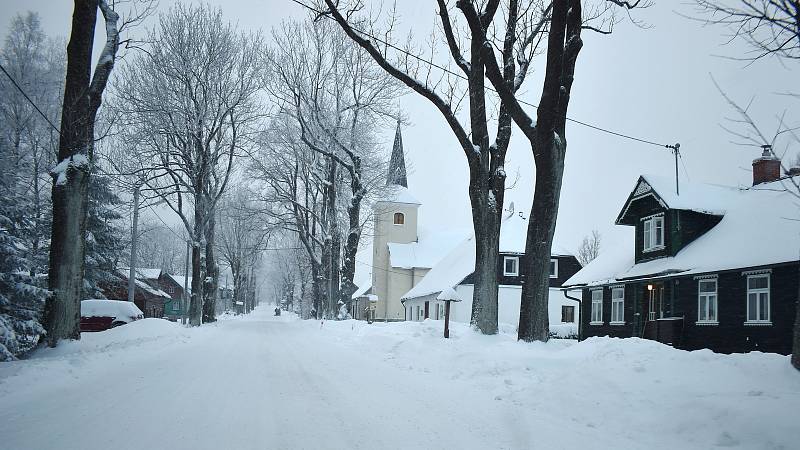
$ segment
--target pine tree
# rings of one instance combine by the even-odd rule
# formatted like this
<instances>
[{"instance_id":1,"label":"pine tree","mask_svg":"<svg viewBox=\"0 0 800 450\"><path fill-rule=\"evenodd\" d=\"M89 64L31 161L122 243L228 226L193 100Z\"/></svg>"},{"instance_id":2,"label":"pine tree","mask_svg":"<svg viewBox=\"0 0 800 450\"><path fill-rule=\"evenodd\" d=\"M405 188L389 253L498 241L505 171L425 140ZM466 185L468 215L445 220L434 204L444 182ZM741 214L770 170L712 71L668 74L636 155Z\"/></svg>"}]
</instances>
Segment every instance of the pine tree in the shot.
<instances>
[{"instance_id":1,"label":"pine tree","mask_svg":"<svg viewBox=\"0 0 800 450\"><path fill-rule=\"evenodd\" d=\"M25 213L31 202L25 197L15 163L15 156L9 147L0 142L0 197L4 199L0 204L0 361L15 359L36 346L44 331L40 322L44 303L48 296L48 291L37 286L34 278L26 274L31 262L26 259L27 250L20 236L28 225Z\"/></svg>"},{"instance_id":2,"label":"pine tree","mask_svg":"<svg viewBox=\"0 0 800 450\"><path fill-rule=\"evenodd\" d=\"M84 277L84 293L83 298L101 298L105 297L100 287L101 283L114 278L113 273L126 247L125 242L121 237L125 235L119 222L122 217L118 210L123 202L112 189L111 180L107 177L96 175L90 179L86 240L86 265Z\"/></svg>"}]
</instances>

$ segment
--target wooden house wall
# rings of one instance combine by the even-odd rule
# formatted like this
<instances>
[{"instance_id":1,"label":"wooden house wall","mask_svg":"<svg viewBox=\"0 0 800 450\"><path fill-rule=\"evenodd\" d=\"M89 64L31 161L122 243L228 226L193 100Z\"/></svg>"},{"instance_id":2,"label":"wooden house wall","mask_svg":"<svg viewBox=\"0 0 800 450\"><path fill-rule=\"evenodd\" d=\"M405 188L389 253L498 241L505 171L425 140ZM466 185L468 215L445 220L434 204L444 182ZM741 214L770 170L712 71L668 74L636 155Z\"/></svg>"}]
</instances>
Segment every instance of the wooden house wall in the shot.
<instances>
[{"instance_id":1,"label":"wooden house wall","mask_svg":"<svg viewBox=\"0 0 800 450\"><path fill-rule=\"evenodd\" d=\"M497 279L499 284L513 286L522 286L524 278L521 273L521 268L525 260L525 255L521 254L501 254L498 262L497 271ZM553 259L558 259L558 270L557 277L549 279L549 286L554 288L559 287L568 279L580 270L581 266L575 256L554 256ZM506 256L518 257L520 274L517 276L505 276L504 261ZM472 273L463 280L461 284L474 284L474 278Z\"/></svg>"},{"instance_id":2,"label":"wooden house wall","mask_svg":"<svg viewBox=\"0 0 800 450\"><path fill-rule=\"evenodd\" d=\"M772 325L745 325L747 308L747 276L741 273L747 269L739 269L717 273L718 325L696 325L698 314L698 281L692 276L676 277L671 279L655 281L638 281L625 284L624 325L611 325L611 289L607 286L603 287L603 325L590 325L591 313L591 289L582 289L581 339L592 336L631 337L641 337L647 313L645 299L647 283L664 283L664 317L683 317L681 337L676 342L678 348L693 350L705 348L724 353L759 351L787 354L791 352L792 333L800 286L800 262L771 266L770 287L770 316Z\"/></svg>"}]
</instances>

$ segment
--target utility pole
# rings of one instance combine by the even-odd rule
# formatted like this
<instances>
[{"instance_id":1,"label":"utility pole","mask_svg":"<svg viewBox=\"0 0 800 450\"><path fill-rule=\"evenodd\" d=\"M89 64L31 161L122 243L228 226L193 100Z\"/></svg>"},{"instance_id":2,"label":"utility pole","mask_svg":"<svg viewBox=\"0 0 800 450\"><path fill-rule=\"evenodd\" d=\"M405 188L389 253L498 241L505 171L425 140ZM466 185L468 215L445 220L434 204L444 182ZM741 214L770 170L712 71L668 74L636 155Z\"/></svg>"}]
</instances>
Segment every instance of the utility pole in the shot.
<instances>
[{"instance_id":1,"label":"utility pole","mask_svg":"<svg viewBox=\"0 0 800 450\"><path fill-rule=\"evenodd\" d=\"M127 300L130 302L134 302L135 296L135 284L136 276L137 254L139 207L140 185L138 182L134 190L133 201L133 214L131 242L131 252L130 256L128 286Z\"/></svg>"},{"instance_id":2,"label":"utility pole","mask_svg":"<svg viewBox=\"0 0 800 450\"><path fill-rule=\"evenodd\" d=\"M679 185L679 168L678 168L680 153L680 144L676 143L675 145L666 145L665 147L671 149L675 159L675 172L676 190L676 194L680 196Z\"/></svg>"}]
</instances>

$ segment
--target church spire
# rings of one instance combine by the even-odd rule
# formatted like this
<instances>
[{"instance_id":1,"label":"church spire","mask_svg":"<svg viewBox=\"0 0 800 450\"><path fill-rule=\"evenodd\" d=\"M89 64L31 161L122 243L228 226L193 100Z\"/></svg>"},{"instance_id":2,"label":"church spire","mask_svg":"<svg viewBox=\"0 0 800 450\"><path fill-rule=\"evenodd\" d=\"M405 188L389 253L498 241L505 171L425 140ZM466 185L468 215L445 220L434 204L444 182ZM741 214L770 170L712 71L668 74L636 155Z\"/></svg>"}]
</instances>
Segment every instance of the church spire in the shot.
<instances>
[{"instance_id":1,"label":"church spire","mask_svg":"<svg viewBox=\"0 0 800 450\"><path fill-rule=\"evenodd\" d=\"M386 185L397 185L407 187L406 167L405 166L403 145L399 118L398 117L395 139L389 165L389 168Z\"/></svg>"}]
</instances>

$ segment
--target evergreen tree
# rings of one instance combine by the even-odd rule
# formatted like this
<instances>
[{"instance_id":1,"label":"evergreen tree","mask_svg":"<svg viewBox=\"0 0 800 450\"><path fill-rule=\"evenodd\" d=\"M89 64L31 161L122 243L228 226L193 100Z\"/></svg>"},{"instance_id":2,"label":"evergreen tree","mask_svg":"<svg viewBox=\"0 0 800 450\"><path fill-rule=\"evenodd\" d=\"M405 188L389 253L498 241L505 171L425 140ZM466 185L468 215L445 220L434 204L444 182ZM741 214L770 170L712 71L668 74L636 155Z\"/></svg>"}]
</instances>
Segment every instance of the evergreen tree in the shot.
<instances>
[{"instance_id":1,"label":"evergreen tree","mask_svg":"<svg viewBox=\"0 0 800 450\"><path fill-rule=\"evenodd\" d=\"M40 322L44 303L48 295L48 291L37 286L34 278L26 272L31 264L26 257L27 250L20 236L29 225L26 218L26 212L30 206L30 200L25 196L15 164L16 158L10 147L0 141L0 196L3 200L0 204L0 361L13 360L36 346L44 331Z\"/></svg>"},{"instance_id":2,"label":"evergreen tree","mask_svg":"<svg viewBox=\"0 0 800 450\"><path fill-rule=\"evenodd\" d=\"M86 265L84 279L84 289L83 298L105 298L101 288L102 282L114 278L113 274L126 247L125 234L119 222L122 217L118 210L123 203L116 193L112 189L110 178L100 175L95 175L90 180L86 240Z\"/></svg>"}]
</instances>

